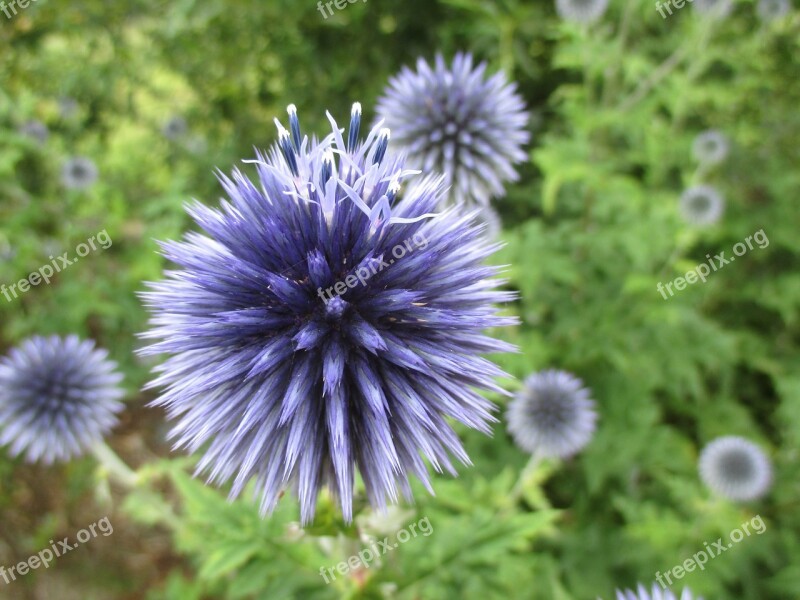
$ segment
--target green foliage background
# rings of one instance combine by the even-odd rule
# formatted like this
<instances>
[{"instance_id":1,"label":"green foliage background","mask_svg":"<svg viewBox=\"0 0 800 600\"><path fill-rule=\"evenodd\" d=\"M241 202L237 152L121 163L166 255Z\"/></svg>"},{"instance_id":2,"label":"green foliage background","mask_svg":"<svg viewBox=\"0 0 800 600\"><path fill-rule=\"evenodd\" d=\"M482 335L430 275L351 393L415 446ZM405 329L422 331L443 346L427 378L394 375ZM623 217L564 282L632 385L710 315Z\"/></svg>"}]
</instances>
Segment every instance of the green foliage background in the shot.
<instances>
[{"instance_id":1,"label":"green foliage background","mask_svg":"<svg viewBox=\"0 0 800 600\"><path fill-rule=\"evenodd\" d=\"M196 599L205 598L510 598L552 600L611 598L614 588L648 582L759 513L768 527L681 581L708 599L785 600L800 597L800 351L800 209L800 11L769 26L756 19L754 2L741 0L731 18L719 23L700 20L689 5L663 20L651 2L615 1L597 25L586 28L560 22L550 1L421 0L356 2L324 20L311 0L129 2L37 0L0 25L0 283L12 283L103 229L114 239L112 248L94 253L11 303L0 297L0 351L33 334L78 333L109 349L126 374L130 410L110 443L143 473L144 483L131 493L118 488L88 459L48 470L0 455L0 564L10 565L111 511L118 532L0 591L0 597L103 598ZM135 293L165 268L154 240L175 239L191 226L182 205L193 197L213 205L221 194L213 169L226 170L274 141L273 119L295 102L307 131L326 132L325 109L342 120L355 100L362 101L367 115L390 76L417 58L468 50L515 79L533 114L530 160L496 207L503 218L505 247L494 260L509 265L510 286L522 293L513 309L523 324L498 334L520 345L520 354L494 358L519 380L505 383L512 392L529 372L550 366L573 371L590 386L601 416L596 438L578 458L529 470L500 422L492 439L463 431L474 464L454 480L437 476L435 498L417 489L417 504L395 514L396 528L428 516L434 533L413 539L358 575L324 585L318 569L344 560L363 546L358 537L377 532L365 505L355 526L345 526L326 497L314 526L300 532L294 500L287 495L272 519L261 520L248 498L229 505L224 494L188 477L192 461L170 456L161 414L143 407L152 396L139 392L152 366L133 357L146 317ZM740 506L712 498L697 479L697 453L711 438L727 434L743 435L763 446L775 465L775 485L765 500ZM763 228L769 243L665 301L655 289L667 282ZM718 226L693 230L678 217L677 200L684 187L701 182L717 186L728 200L726 214ZM722 130L733 142L729 159L712 171L700 171L691 156L692 139L708 127ZM100 181L86 192L65 191L58 178L63 161L70 155L88 155L99 165ZM186 118L190 130L176 142L165 139L160 128L173 114ZM41 146L18 131L29 118L45 122L51 135ZM58 101L65 96L77 100L77 114L61 117Z\"/></svg>"}]
</instances>

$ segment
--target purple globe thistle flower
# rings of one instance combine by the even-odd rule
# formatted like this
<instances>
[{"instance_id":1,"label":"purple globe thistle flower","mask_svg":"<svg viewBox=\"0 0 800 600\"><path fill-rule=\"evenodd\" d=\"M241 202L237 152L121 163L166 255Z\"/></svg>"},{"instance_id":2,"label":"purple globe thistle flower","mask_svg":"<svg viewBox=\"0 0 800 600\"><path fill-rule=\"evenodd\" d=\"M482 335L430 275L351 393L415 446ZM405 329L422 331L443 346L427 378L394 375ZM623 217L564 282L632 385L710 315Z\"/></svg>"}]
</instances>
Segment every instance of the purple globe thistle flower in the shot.
<instances>
[{"instance_id":1,"label":"purple globe thistle flower","mask_svg":"<svg viewBox=\"0 0 800 600\"><path fill-rule=\"evenodd\" d=\"M517 445L527 452L536 453L544 457L567 457L581 450L591 439L594 433L597 416L588 391L581 380L566 372L555 370L546 370L531 375L526 379L523 388L509 405L507 414L508 428Z\"/></svg>"},{"instance_id":2,"label":"purple globe thistle flower","mask_svg":"<svg viewBox=\"0 0 800 600\"><path fill-rule=\"evenodd\" d=\"M56 239L52 238L47 238L42 241L41 246L43 251L43 255L48 256L52 260L57 256L62 255L63 244Z\"/></svg>"},{"instance_id":3,"label":"purple globe thistle flower","mask_svg":"<svg viewBox=\"0 0 800 600\"><path fill-rule=\"evenodd\" d=\"M107 359L108 351L96 348L92 340L81 341L75 334L67 337L34 337L27 339L0 361L0 445L8 445L11 455L24 454L29 462L40 460L46 463L65 461L82 454L101 441L117 422L117 413L123 409L123 390L117 386L124 378L116 370L116 363Z\"/></svg>"},{"instance_id":4,"label":"purple globe thistle flower","mask_svg":"<svg viewBox=\"0 0 800 600\"><path fill-rule=\"evenodd\" d=\"M62 183L67 189L78 190L82 190L92 186L96 181L98 177L98 170L94 162L90 158L78 156L68 159L62 170Z\"/></svg>"},{"instance_id":5,"label":"purple globe thistle flower","mask_svg":"<svg viewBox=\"0 0 800 600\"><path fill-rule=\"evenodd\" d=\"M444 174L446 185L450 187L449 200L456 203L488 204L491 198L504 194L504 182L518 180L518 175L513 166L527 158L521 147L529 141L529 134L526 130L528 115L514 83L508 83L503 72L485 78L486 62L474 68L471 55L458 53L449 70L441 55L436 56L434 69L421 57L417 62L417 72L406 67L392 79L377 104L377 112L392 132L394 141L407 153L409 166L427 173L434 171Z\"/></svg>"},{"instance_id":6,"label":"purple globe thistle flower","mask_svg":"<svg viewBox=\"0 0 800 600\"><path fill-rule=\"evenodd\" d=\"M791 9L791 4L789 0L759 0L757 7L757 12L761 20L765 22L773 21L781 18L787 15Z\"/></svg>"},{"instance_id":7,"label":"purple globe thistle flower","mask_svg":"<svg viewBox=\"0 0 800 600\"><path fill-rule=\"evenodd\" d=\"M645 587L640 584L637 588L636 592L629 590L616 590L616 600L704 600L700 597L695 597L688 588L684 588L679 598L671 591L654 583L650 592Z\"/></svg>"},{"instance_id":8,"label":"purple globe thistle flower","mask_svg":"<svg viewBox=\"0 0 800 600\"><path fill-rule=\"evenodd\" d=\"M165 138L171 141L176 141L184 137L188 131L188 125L186 120L182 116L176 115L169 118L163 125L161 131Z\"/></svg>"},{"instance_id":9,"label":"purple globe thistle flower","mask_svg":"<svg viewBox=\"0 0 800 600\"><path fill-rule=\"evenodd\" d=\"M503 391L492 379L505 373L478 354L513 350L513 346L482 334L484 328L513 325L516 319L499 315L492 304L514 299L514 293L496 290L498 269L481 263L500 246L489 242L474 221L477 211L466 213L456 208L434 213L445 191L442 176L429 176L399 199L400 182L416 172L404 169L403 158L387 153L390 132L377 126L360 142L361 107L355 104L346 138L329 115L333 131L320 142L301 135L296 109L290 105L288 131L278 122L279 140L272 150L254 161L258 177L255 183L239 171L219 178L230 200L215 210L195 202L188 210L206 234L189 233L183 241L162 243L165 256L179 266L142 296L153 314L147 338L160 340L142 351L147 354L171 353L152 386L167 386L157 401L177 423L172 432L177 447L193 451L208 445L197 472L209 470L209 482L233 481L231 497L238 496L248 481L254 478L262 513L271 512L284 488L293 487L299 499L303 524L313 519L318 491L326 484L338 498L345 520L351 521L355 473L360 471L370 503L378 509L398 500L398 488L410 498L408 478L412 473L431 489L424 455L437 471L456 473L448 455L470 462L447 417L487 433L494 406L475 389Z\"/></svg>"},{"instance_id":10,"label":"purple globe thistle flower","mask_svg":"<svg viewBox=\"0 0 800 600\"><path fill-rule=\"evenodd\" d=\"M727 157L729 150L729 142L726 136L718 130L708 130L699 134L693 142L692 151L694 158L700 163L706 165L715 165L720 163Z\"/></svg>"},{"instance_id":11,"label":"purple globe thistle flower","mask_svg":"<svg viewBox=\"0 0 800 600\"><path fill-rule=\"evenodd\" d=\"M78 102L73 98L65 96L58 99L58 109L60 118L64 120L69 120L77 115L79 108Z\"/></svg>"},{"instance_id":12,"label":"purple globe thistle flower","mask_svg":"<svg viewBox=\"0 0 800 600\"><path fill-rule=\"evenodd\" d=\"M567 21L588 24L597 21L606 11L609 4L609 0L556 0L556 11L561 18Z\"/></svg>"},{"instance_id":13,"label":"purple globe thistle flower","mask_svg":"<svg viewBox=\"0 0 800 600\"><path fill-rule=\"evenodd\" d=\"M5 261L9 261L16 257L17 252L15 248L4 238L0 238L0 260Z\"/></svg>"},{"instance_id":14,"label":"purple globe thistle flower","mask_svg":"<svg viewBox=\"0 0 800 600\"><path fill-rule=\"evenodd\" d=\"M723 436L714 440L703 449L699 461L699 469L701 478L708 488L718 495L734 501L747 501L759 498L767 492L772 483L772 471L770 461L758 446L746 439L736 436Z\"/></svg>"},{"instance_id":15,"label":"purple globe thistle flower","mask_svg":"<svg viewBox=\"0 0 800 600\"><path fill-rule=\"evenodd\" d=\"M36 120L29 120L19 126L18 130L20 134L34 141L39 145L42 145L46 143L49 137L49 131L46 125L40 121Z\"/></svg>"},{"instance_id":16,"label":"purple globe thistle flower","mask_svg":"<svg viewBox=\"0 0 800 600\"><path fill-rule=\"evenodd\" d=\"M704 17L721 20L727 18L732 12L734 5L733 0L694 0L694 10Z\"/></svg>"},{"instance_id":17,"label":"purple globe thistle flower","mask_svg":"<svg viewBox=\"0 0 800 600\"><path fill-rule=\"evenodd\" d=\"M713 225L719 221L724 213L725 202L722 196L714 187L706 185L699 185L686 189L681 196L679 203L679 211L684 220L690 225L701 226Z\"/></svg>"}]
</instances>

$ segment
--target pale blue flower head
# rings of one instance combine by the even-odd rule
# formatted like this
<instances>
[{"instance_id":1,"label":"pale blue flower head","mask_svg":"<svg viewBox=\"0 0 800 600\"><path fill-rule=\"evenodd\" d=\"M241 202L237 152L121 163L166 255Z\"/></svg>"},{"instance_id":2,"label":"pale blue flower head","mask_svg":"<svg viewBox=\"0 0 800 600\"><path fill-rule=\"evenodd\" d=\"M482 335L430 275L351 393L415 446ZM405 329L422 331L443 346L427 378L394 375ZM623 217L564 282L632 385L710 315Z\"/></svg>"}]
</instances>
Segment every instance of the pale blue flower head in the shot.
<instances>
[{"instance_id":1,"label":"pale blue flower head","mask_svg":"<svg viewBox=\"0 0 800 600\"><path fill-rule=\"evenodd\" d=\"M759 498L769 490L772 482L772 470L770 461L762 450L755 444L744 438L736 436L723 436L714 440L703 449L699 461L699 468L701 479L712 492L733 501L747 501Z\"/></svg>"},{"instance_id":2,"label":"pale blue flower head","mask_svg":"<svg viewBox=\"0 0 800 600\"><path fill-rule=\"evenodd\" d=\"M181 140L188 132L188 125L186 119L183 117L178 115L174 115L165 122L162 127L162 133L167 140L174 141Z\"/></svg>"},{"instance_id":3,"label":"pale blue flower head","mask_svg":"<svg viewBox=\"0 0 800 600\"><path fill-rule=\"evenodd\" d=\"M46 125L40 121L36 120L29 120L22 124L18 129L19 133L41 145L45 144L49 137L49 131Z\"/></svg>"},{"instance_id":4,"label":"pale blue flower head","mask_svg":"<svg viewBox=\"0 0 800 600\"><path fill-rule=\"evenodd\" d=\"M594 22L600 19L606 11L609 4L609 0L556 0L556 11L561 18L567 21L586 24Z\"/></svg>"},{"instance_id":5,"label":"pale blue flower head","mask_svg":"<svg viewBox=\"0 0 800 600\"><path fill-rule=\"evenodd\" d=\"M704 18L717 19L721 20L727 18L733 10L734 6L734 0L693 0L693 6L695 11Z\"/></svg>"},{"instance_id":6,"label":"pale blue flower head","mask_svg":"<svg viewBox=\"0 0 800 600\"><path fill-rule=\"evenodd\" d=\"M92 186L98 180L98 169L94 162L89 158L79 156L68 159L64 165L62 171L62 183L65 188L73 190L83 190Z\"/></svg>"},{"instance_id":7,"label":"pale blue flower head","mask_svg":"<svg viewBox=\"0 0 800 600\"><path fill-rule=\"evenodd\" d=\"M700 597L694 596L688 588L684 588L680 596L676 596L673 592L668 589L663 588L659 585L654 583L649 591L642 584L638 585L636 591L630 590L616 590L616 600L704 600Z\"/></svg>"},{"instance_id":8,"label":"pale blue flower head","mask_svg":"<svg viewBox=\"0 0 800 600\"><path fill-rule=\"evenodd\" d=\"M757 13L762 21L768 22L780 19L786 16L791 10L791 5L790 0L759 0L757 6Z\"/></svg>"},{"instance_id":9,"label":"pale blue flower head","mask_svg":"<svg viewBox=\"0 0 800 600\"><path fill-rule=\"evenodd\" d=\"M407 67L391 80L377 106L377 112L391 130L393 143L408 154L408 166L426 173L442 173L449 188L449 200L456 203L488 204L490 200L504 195L504 184L519 178L514 166L527 158L523 146L529 141L528 118L524 104L513 83L508 83L503 73L486 76L486 63L474 67L471 55L458 53L449 68L441 55L437 55L433 68L420 57L415 72Z\"/></svg>"},{"instance_id":10,"label":"pale blue flower head","mask_svg":"<svg viewBox=\"0 0 800 600\"><path fill-rule=\"evenodd\" d=\"M507 416L508 428L517 445L525 451L543 456L564 458L579 452L591 439L595 431L597 416L590 394L580 379L564 371L546 370L530 375L525 381L523 387L508 406Z\"/></svg>"},{"instance_id":11,"label":"pale blue flower head","mask_svg":"<svg viewBox=\"0 0 800 600\"><path fill-rule=\"evenodd\" d=\"M78 102L73 98L67 96L59 98L58 103L59 116L64 120L69 120L77 115L79 108Z\"/></svg>"},{"instance_id":12,"label":"pale blue flower head","mask_svg":"<svg viewBox=\"0 0 800 600\"><path fill-rule=\"evenodd\" d=\"M698 185L689 188L681 195L679 203L679 211L682 217L688 224L701 227L715 224L722 218L725 208L725 201L716 188L708 185Z\"/></svg>"},{"instance_id":13,"label":"pale blue flower head","mask_svg":"<svg viewBox=\"0 0 800 600\"><path fill-rule=\"evenodd\" d=\"M297 109L290 105L288 129L278 122L278 143L254 162L256 181L239 171L219 178L228 197L217 210L195 203L188 210L205 233L188 233L183 241L163 243L164 255L178 265L142 296L152 313L151 330L143 336L156 341L143 352L170 354L153 385L167 388L156 401L176 423L172 432L177 447L205 452L197 468L215 482L232 481L232 497L254 480L263 513L271 511L286 488L296 491L304 524L313 519L319 490L326 486L337 496L345 519L351 521L356 472L360 472L370 504L379 509L410 495L409 477L414 475L432 490L426 460L438 471L456 472L450 458L469 460L450 420L488 433L494 407L477 390L503 391L493 380L504 372L480 355L514 348L483 333L485 329L517 323L493 306L516 297L499 289L498 269L482 263L500 246L489 241L475 221L478 212L453 208L437 213L444 191L442 176L425 176L419 184L403 191L403 182L419 173L405 168L402 157L389 152L390 131L379 125L361 137L361 106L355 104L346 136L329 115L332 132L320 141L302 135Z\"/></svg>"},{"instance_id":14,"label":"pale blue flower head","mask_svg":"<svg viewBox=\"0 0 800 600\"><path fill-rule=\"evenodd\" d=\"M40 460L45 463L68 460L84 453L102 440L117 422L117 415L122 409L123 390L118 385L122 380L122 375L116 371L116 363L107 359L108 351L96 348L92 340L81 341L76 335L28 338L0 361L0 445L8 445L11 455L23 455L30 462Z\"/></svg>"},{"instance_id":15,"label":"pale blue flower head","mask_svg":"<svg viewBox=\"0 0 800 600\"><path fill-rule=\"evenodd\" d=\"M693 142L692 151L695 160L704 165L715 165L724 161L728 154L730 145L727 137L721 132L717 130L708 130L699 134Z\"/></svg>"}]
</instances>

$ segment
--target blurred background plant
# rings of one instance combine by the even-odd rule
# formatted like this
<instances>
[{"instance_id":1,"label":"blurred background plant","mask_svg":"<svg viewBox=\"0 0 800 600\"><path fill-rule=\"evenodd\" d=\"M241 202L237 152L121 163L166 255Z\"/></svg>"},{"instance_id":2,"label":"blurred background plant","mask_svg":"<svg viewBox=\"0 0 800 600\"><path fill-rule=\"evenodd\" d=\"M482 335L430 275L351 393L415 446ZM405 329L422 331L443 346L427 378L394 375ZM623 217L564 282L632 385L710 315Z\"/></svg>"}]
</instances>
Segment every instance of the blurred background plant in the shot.
<instances>
[{"instance_id":1,"label":"blurred background plant","mask_svg":"<svg viewBox=\"0 0 800 600\"><path fill-rule=\"evenodd\" d=\"M613 2L591 25L561 21L552 2L454 0L356 3L324 20L314 3L280 0L55 3L38 0L0 24L0 283L12 284L103 229L115 243L11 302L0 296L0 352L30 336L74 333L106 347L125 375L126 410L109 442L141 475L133 492L117 486L88 458L50 469L0 455L0 565L10 565L109 513L116 531L0 590L8 598L441 598L583 599L612 596L614 589L643 584L759 513L768 529L681 580L707 599L783 600L800 597L800 352L800 212L796 206L800 182L800 13L796 8L774 20L760 20L757 3L741 0L726 19L704 19L690 9L662 18L651 2ZM162 413L144 407L153 395L139 392L153 364L134 357L146 316L135 293L165 268L154 239L176 239L191 225L182 205L193 197L213 206L221 194L213 169L227 170L275 141L273 120L292 102L303 112L305 131L326 132L325 109L344 122L354 100L363 104L367 121L386 83L402 66L466 50L515 81L532 114L530 160L494 207L501 217L504 247L494 261L509 265L509 287L522 293L513 309L523 324L500 334L522 352L493 358L518 380L503 383L514 393L531 372L554 367L576 374L591 391L599 417L596 436L576 458L529 463L501 421L493 438L462 431L474 467L434 481L435 498L417 488L415 506L377 527L361 493L354 526L344 525L330 498L322 498L314 526L299 530L296 502L287 495L272 518L262 521L249 497L228 505L222 492L189 477L193 460L170 455ZM742 504L718 500L698 477L698 452L722 435L743 435L764 450L774 465L774 486L761 501ZM371 535L428 517L434 533L404 545L371 566L325 585L318 569L347 560ZM665 301L656 288L762 229L770 243ZM679 202L684 189L712 185L726 200L718 223L700 229L682 220ZM692 148L699 133L718 130L729 144L726 158L715 164L698 164ZM87 157L97 176L81 189L66 186L61 174L72 157Z\"/></svg>"}]
</instances>

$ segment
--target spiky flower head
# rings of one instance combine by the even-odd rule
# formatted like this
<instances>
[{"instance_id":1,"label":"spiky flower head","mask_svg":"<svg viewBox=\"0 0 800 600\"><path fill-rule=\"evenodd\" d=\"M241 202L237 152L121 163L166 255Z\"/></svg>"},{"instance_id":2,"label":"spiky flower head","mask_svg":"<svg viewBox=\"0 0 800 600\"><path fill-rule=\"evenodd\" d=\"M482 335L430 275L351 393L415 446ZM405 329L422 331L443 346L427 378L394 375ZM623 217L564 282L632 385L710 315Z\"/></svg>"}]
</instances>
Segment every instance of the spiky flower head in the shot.
<instances>
[{"instance_id":1,"label":"spiky flower head","mask_svg":"<svg viewBox=\"0 0 800 600\"><path fill-rule=\"evenodd\" d=\"M0 237L0 260L5 261L9 261L13 259L17 254L16 248L13 247L4 237Z\"/></svg>"},{"instance_id":2,"label":"spiky flower head","mask_svg":"<svg viewBox=\"0 0 800 600\"><path fill-rule=\"evenodd\" d=\"M40 145L43 145L49 139L49 131L46 125L40 121L36 120L29 120L19 126L18 130L20 134L36 142Z\"/></svg>"},{"instance_id":3,"label":"spiky flower head","mask_svg":"<svg viewBox=\"0 0 800 600\"><path fill-rule=\"evenodd\" d=\"M162 127L162 133L167 140L175 141L180 139L188 133L188 125L186 120L182 116L174 115L165 122Z\"/></svg>"},{"instance_id":4,"label":"spiky flower head","mask_svg":"<svg viewBox=\"0 0 800 600\"><path fill-rule=\"evenodd\" d=\"M699 226L705 226L717 223L724 213L725 202L722 196L714 187L707 185L698 185L686 189L681 196L679 203L679 211L684 220L690 225Z\"/></svg>"},{"instance_id":5,"label":"spiky flower head","mask_svg":"<svg viewBox=\"0 0 800 600\"><path fill-rule=\"evenodd\" d=\"M67 160L62 170L62 183L67 189L78 190L82 190L91 187L96 181L98 177L98 170L94 162L90 158L78 156Z\"/></svg>"},{"instance_id":6,"label":"spiky flower head","mask_svg":"<svg viewBox=\"0 0 800 600\"><path fill-rule=\"evenodd\" d=\"M591 439L595 430L597 415L589 392L578 378L564 371L546 370L530 375L526 380L522 389L510 404L507 413L508 428L518 446L524 450L541 456L565 458L581 450Z\"/></svg>"},{"instance_id":7,"label":"spiky flower head","mask_svg":"<svg viewBox=\"0 0 800 600\"><path fill-rule=\"evenodd\" d=\"M704 600L700 597L695 597L688 588L684 588L679 598L671 591L663 588L659 585L654 583L650 591L640 584L635 592L632 590L616 590L616 600Z\"/></svg>"},{"instance_id":8,"label":"spiky flower head","mask_svg":"<svg viewBox=\"0 0 800 600\"><path fill-rule=\"evenodd\" d=\"M598 20L606 11L609 4L609 0L556 0L556 11L561 18L567 21L586 24L592 23Z\"/></svg>"},{"instance_id":9,"label":"spiky flower head","mask_svg":"<svg viewBox=\"0 0 800 600\"><path fill-rule=\"evenodd\" d=\"M452 202L485 204L504 193L504 183L519 179L514 165L524 160L526 155L522 148L530 139L526 129L528 115L514 83L508 83L502 71L486 78L486 63L473 67L472 55L458 53L449 69L441 55L437 55L433 69L422 57L418 59L416 72L405 66L398 75L392 78L377 105L377 112L391 130L394 143L408 154L408 166L428 172L444 173L446 185L451 188L447 198Z\"/></svg>"},{"instance_id":10,"label":"spiky flower head","mask_svg":"<svg viewBox=\"0 0 800 600\"><path fill-rule=\"evenodd\" d=\"M72 118L77 114L79 107L78 102L73 98L65 96L58 99L58 107L59 115L63 120L68 120Z\"/></svg>"},{"instance_id":11,"label":"spiky flower head","mask_svg":"<svg viewBox=\"0 0 800 600\"><path fill-rule=\"evenodd\" d=\"M767 22L779 19L787 15L791 9L791 4L789 0L759 0L757 7L757 12L761 20Z\"/></svg>"},{"instance_id":12,"label":"spiky flower head","mask_svg":"<svg viewBox=\"0 0 800 600\"><path fill-rule=\"evenodd\" d=\"M726 19L731 13L734 6L734 0L693 0L694 9L699 14L704 17L715 19Z\"/></svg>"},{"instance_id":13,"label":"spiky flower head","mask_svg":"<svg viewBox=\"0 0 800 600\"><path fill-rule=\"evenodd\" d=\"M744 438L736 436L724 436L715 439L704 448L699 458L699 469L701 478L708 488L718 495L734 501L747 501L759 498L767 492L772 483L772 468L769 460L763 451L755 444Z\"/></svg>"},{"instance_id":14,"label":"spiky flower head","mask_svg":"<svg viewBox=\"0 0 800 600\"><path fill-rule=\"evenodd\" d=\"M116 363L107 359L108 351L96 348L92 340L81 341L76 335L64 337L33 337L24 341L0 361L0 445L8 445L11 455L24 454L29 462L41 460L45 463L68 460L82 454L101 441L117 422L117 415L122 409L123 390L118 386L123 377L116 370Z\"/></svg>"},{"instance_id":15,"label":"spiky flower head","mask_svg":"<svg viewBox=\"0 0 800 600\"><path fill-rule=\"evenodd\" d=\"M719 164L727 157L729 150L729 142L726 136L721 132L717 130L708 130L698 134L693 142L692 151L694 158L701 164L709 166Z\"/></svg>"},{"instance_id":16,"label":"spiky flower head","mask_svg":"<svg viewBox=\"0 0 800 600\"><path fill-rule=\"evenodd\" d=\"M338 498L345 519L351 521L355 473L360 471L370 503L380 509L398 500L398 489L410 497L408 478L413 473L431 490L424 455L437 471L455 472L449 454L465 463L469 460L447 417L488 433L493 407L475 389L503 390L492 381L503 372L478 354L514 348L481 333L485 328L515 324L514 318L500 316L491 304L511 300L514 293L498 291L497 269L481 263L500 246L489 242L474 221L476 213L453 209L435 213L444 191L442 176L429 176L399 197L400 183L415 172L404 169L402 157L387 153L390 133L379 125L360 141L361 107L355 104L346 138L329 115L333 132L319 142L302 136L295 106L289 106L289 130L278 123L279 140L267 155L257 155L255 183L239 171L219 178L230 200L215 210L196 203L188 210L206 234L188 233L183 241L162 244L165 255L180 267L142 296L153 314L147 338L161 340L144 349L144 353L171 353L152 386L167 386L157 401L177 423L171 433L178 447L194 451L208 445L197 471L210 470L209 482L233 481L231 495L236 497L253 478L263 514L272 510L284 488L295 488L304 524L313 518L318 491L326 484Z\"/></svg>"}]
</instances>

